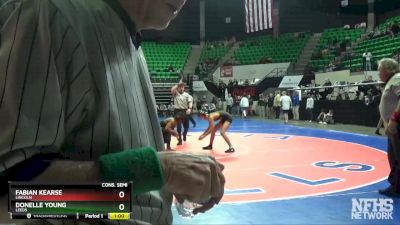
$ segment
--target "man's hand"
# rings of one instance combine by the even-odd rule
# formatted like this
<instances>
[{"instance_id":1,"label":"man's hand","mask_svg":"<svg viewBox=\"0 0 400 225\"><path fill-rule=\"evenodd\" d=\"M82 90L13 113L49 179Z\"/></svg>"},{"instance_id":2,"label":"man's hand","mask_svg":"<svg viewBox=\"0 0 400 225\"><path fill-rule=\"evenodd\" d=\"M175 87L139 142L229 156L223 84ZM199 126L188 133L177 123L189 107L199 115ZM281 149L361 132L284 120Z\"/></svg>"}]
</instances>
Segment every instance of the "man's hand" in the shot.
<instances>
[{"instance_id":1,"label":"man's hand","mask_svg":"<svg viewBox=\"0 0 400 225\"><path fill-rule=\"evenodd\" d=\"M205 135L204 134L202 135L197 139L201 140L205 138Z\"/></svg>"},{"instance_id":2,"label":"man's hand","mask_svg":"<svg viewBox=\"0 0 400 225\"><path fill-rule=\"evenodd\" d=\"M184 77L184 75L182 74L180 75L180 79L178 83L178 84L183 83Z\"/></svg>"},{"instance_id":3,"label":"man's hand","mask_svg":"<svg viewBox=\"0 0 400 225\"><path fill-rule=\"evenodd\" d=\"M210 209L222 199L224 192L225 177L222 172L224 166L220 163L216 161L214 157L208 155L192 154L173 152L160 152L159 155L165 178L165 187L177 197L178 201L182 201L186 199L193 202L201 202L205 200L209 200L203 206L196 209L194 213L204 212Z\"/></svg>"}]
</instances>

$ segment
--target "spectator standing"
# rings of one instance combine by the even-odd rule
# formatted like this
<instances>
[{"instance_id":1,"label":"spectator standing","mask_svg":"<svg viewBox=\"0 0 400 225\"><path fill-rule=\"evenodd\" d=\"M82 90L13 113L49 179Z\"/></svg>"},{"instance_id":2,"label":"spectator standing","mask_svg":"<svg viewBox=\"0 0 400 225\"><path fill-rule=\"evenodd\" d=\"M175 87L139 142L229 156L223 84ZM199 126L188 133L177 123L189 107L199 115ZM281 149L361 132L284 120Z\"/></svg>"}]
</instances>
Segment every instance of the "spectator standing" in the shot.
<instances>
[{"instance_id":1,"label":"spectator standing","mask_svg":"<svg viewBox=\"0 0 400 225\"><path fill-rule=\"evenodd\" d=\"M332 93L333 92L333 88L329 87L331 88L325 88L323 92L321 93L322 95L322 99L326 99L328 95ZM329 78L326 78L324 84L321 86L332 86L332 84Z\"/></svg>"},{"instance_id":2,"label":"spectator standing","mask_svg":"<svg viewBox=\"0 0 400 225\"><path fill-rule=\"evenodd\" d=\"M233 103L233 98L229 92L227 99L226 100L227 108L226 106L226 111L230 114L232 114L232 109L233 105L234 101Z\"/></svg>"},{"instance_id":3,"label":"spectator standing","mask_svg":"<svg viewBox=\"0 0 400 225\"><path fill-rule=\"evenodd\" d=\"M241 114L242 118L242 119L247 117L247 111L249 107L249 99L245 96L243 96L240 101Z\"/></svg>"},{"instance_id":4,"label":"spectator standing","mask_svg":"<svg viewBox=\"0 0 400 225\"><path fill-rule=\"evenodd\" d=\"M368 49L363 53L362 58L363 56L364 70L365 71L371 71L372 69L372 65L371 60L372 62L372 56L371 52L368 51Z\"/></svg>"},{"instance_id":5,"label":"spectator standing","mask_svg":"<svg viewBox=\"0 0 400 225\"><path fill-rule=\"evenodd\" d=\"M300 99L298 91L294 91L292 97L292 108L293 120L299 120L299 113Z\"/></svg>"},{"instance_id":6,"label":"spectator standing","mask_svg":"<svg viewBox=\"0 0 400 225\"><path fill-rule=\"evenodd\" d=\"M313 120L313 114L314 104L314 100L311 95L312 94L307 94L306 110L307 114L307 115L309 122L312 122Z\"/></svg>"},{"instance_id":7,"label":"spectator standing","mask_svg":"<svg viewBox=\"0 0 400 225\"><path fill-rule=\"evenodd\" d=\"M399 144L400 137L399 133L400 111L400 70L399 65L394 59L385 58L380 60L378 64L379 78L386 84L382 93L379 109L381 115L388 139L388 148L387 152L390 169L390 173L388 177L388 180L390 184L386 189L379 190L379 193L391 197L400 197L400 142Z\"/></svg>"},{"instance_id":8,"label":"spectator standing","mask_svg":"<svg viewBox=\"0 0 400 225\"><path fill-rule=\"evenodd\" d=\"M258 113L261 118L265 118L266 110L265 112L266 106L266 99L267 101L266 96L265 98L263 94L261 94L259 95L258 108Z\"/></svg>"},{"instance_id":9,"label":"spectator standing","mask_svg":"<svg viewBox=\"0 0 400 225\"><path fill-rule=\"evenodd\" d=\"M288 123L289 118L289 114L292 104L291 98L286 94L286 91L283 91L280 99L281 107L283 115L283 116L285 123Z\"/></svg>"},{"instance_id":10,"label":"spectator standing","mask_svg":"<svg viewBox=\"0 0 400 225\"><path fill-rule=\"evenodd\" d=\"M281 105L280 101L281 95L279 90L277 90L276 92L275 90L275 95L273 103L273 105L275 113L275 119L279 119L280 115L281 107Z\"/></svg>"},{"instance_id":11,"label":"spectator standing","mask_svg":"<svg viewBox=\"0 0 400 225\"><path fill-rule=\"evenodd\" d=\"M273 93L269 93L268 97L267 106L267 117L268 119L272 119L275 117L274 106L273 108L274 102L274 95Z\"/></svg>"},{"instance_id":12,"label":"spectator standing","mask_svg":"<svg viewBox=\"0 0 400 225\"><path fill-rule=\"evenodd\" d=\"M314 88L316 87L320 86L319 85L315 83L315 80L311 80L310 83L311 84L306 85L309 87L314 89L311 89L310 92L311 96L316 96L314 97L318 100L319 99L318 95L319 97L319 93L318 89Z\"/></svg>"}]
</instances>

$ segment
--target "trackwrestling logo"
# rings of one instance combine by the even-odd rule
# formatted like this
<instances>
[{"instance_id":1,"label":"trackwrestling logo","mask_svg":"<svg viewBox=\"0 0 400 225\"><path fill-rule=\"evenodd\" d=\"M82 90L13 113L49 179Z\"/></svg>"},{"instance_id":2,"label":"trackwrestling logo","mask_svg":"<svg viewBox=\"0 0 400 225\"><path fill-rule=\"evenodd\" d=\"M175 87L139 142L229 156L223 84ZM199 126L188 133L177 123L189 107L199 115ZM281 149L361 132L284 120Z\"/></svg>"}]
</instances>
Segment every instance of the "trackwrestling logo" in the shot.
<instances>
[{"instance_id":1,"label":"trackwrestling logo","mask_svg":"<svg viewBox=\"0 0 400 225\"><path fill-rule=\"evenodd\" d=\"M351 219L360 220L393 220L393 199L383 198L352 198L352 206Z\"/></svg>"}]
</instances>

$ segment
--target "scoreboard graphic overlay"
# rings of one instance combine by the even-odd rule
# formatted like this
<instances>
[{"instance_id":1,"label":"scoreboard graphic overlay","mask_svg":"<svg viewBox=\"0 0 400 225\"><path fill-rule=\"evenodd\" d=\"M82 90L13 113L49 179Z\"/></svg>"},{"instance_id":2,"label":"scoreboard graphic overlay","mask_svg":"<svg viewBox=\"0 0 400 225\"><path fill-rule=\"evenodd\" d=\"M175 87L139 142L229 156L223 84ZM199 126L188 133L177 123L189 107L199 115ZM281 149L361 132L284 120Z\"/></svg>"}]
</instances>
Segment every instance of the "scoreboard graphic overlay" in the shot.
<instances>
[{"instance_id":1,"label":"scoreboard graphic overlay","mask_svg":"<svg viewBox=\"0 0 400 225\"><path fill-rule=\"evenodd\" d=\"M83 184L38 184L14 182L9 182L9 211L11 219L110 219L119 220L130 219L132 210L131 200L132 192L132 183L117 182L113 183Z\"/></svg>"}]
</instances>

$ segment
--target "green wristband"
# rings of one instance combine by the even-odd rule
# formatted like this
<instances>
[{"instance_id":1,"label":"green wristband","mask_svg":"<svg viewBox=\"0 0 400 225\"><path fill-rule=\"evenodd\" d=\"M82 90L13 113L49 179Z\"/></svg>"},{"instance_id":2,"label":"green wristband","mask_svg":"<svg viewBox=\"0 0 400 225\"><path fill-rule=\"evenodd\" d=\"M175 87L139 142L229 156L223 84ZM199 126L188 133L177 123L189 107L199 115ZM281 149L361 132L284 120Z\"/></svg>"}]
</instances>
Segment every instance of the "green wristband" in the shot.
<instances>
[{"instance_id":1,"label":"green wristband","mask_svg":"<svg viewBox=\"0 0 400 225\"><path fill-rule=\"evenodd\" d=\"M164 183L164 178L157 153L153 148L147 147L129 150L116 153L113 153L101 156L99 160L101 169L102 179L104 181L133 181L133 193L136 194L160 189Z\"/></svg>"}]
</instances>

